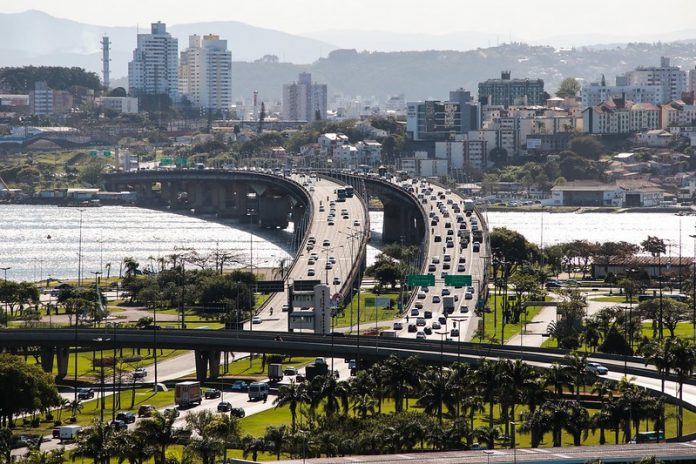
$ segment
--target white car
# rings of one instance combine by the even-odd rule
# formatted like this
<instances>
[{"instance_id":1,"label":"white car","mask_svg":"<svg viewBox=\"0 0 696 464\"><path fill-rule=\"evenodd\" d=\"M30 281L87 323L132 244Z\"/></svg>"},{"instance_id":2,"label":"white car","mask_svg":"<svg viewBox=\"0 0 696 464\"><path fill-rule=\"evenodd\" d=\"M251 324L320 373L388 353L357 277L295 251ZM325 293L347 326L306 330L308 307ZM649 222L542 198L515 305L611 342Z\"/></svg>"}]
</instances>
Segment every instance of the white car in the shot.
<instances>
[{"instance_id":1,"label":"white car","mask_svg":"<svg viewBox=\"0 0 696 464\"><path fill-rule=\"evenodd\" d=\"M262 322L262 318L259 316L256 316L252 317L252 323L255 324L261 324Z\"/></svg>"},{"instance_id":2,"label":"white car","mask_svg":"<svg viewBox=\"0 0 696 464\"><path fill-rule=\"evenodd\" d=\"M587 365L586 370L590 373L597 375L606 375L608 372L608 368L598 363L594 362L588 362Z\"/></svg>"}]
</instances>

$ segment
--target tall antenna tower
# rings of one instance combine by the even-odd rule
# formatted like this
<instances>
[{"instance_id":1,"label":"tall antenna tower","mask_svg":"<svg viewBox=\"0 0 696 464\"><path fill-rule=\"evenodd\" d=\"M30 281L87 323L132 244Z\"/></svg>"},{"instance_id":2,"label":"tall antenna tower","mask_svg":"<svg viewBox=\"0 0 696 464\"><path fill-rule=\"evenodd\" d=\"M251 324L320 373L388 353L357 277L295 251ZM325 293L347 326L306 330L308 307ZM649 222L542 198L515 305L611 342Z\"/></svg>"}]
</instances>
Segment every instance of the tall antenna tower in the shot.
<instances>
[{"instance_id":1,"label":"tall antenna tower","mask_svg":"<svg viewBox=\"0 0 696 464\"><path fill-rule=\"evenodd\" d=\"M110 41L108 36L104 36L101 41L103 58L102 59L103 67L102 71L103 75L103 83L104 87L108 90L110 83L110 59L109 55L110 49Z\"/></svg>"}]
</instances>

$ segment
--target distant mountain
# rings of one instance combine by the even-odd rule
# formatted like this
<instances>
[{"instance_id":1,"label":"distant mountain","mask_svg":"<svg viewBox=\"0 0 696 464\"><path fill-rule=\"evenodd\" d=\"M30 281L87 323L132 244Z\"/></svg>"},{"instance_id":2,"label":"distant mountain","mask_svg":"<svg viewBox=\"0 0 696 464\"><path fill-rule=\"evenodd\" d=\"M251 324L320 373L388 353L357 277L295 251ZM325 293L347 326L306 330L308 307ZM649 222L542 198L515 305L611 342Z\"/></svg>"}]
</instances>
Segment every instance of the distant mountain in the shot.
<instances>
[{"instance_id":1,"label":"distant mountain","mask_svg":"<svg viewBox=\"0 0 696 464\"><path fill-rule=\"evenodd\" d=\"M85 24L66 19L58 18L36 10L30 10L21 13L0 14L0 66L43 65L62 64L68 66L80 66L97 73L101 69L100 40L104 34L109 36L111 43L111 69L114 77L127 75L127 64L135 47L138 28L141 33L149 32L149 24L137 27L110 27ZM227 40L234 59L242 61L253 61L267 54L276 55L282 60L297 63L310 63L327 54L336 47L326 42L277 31L260 28L234 21L221 21L175 25L168 25L168 31L178 38L180 49L187 48L189 34L216 34Z\"/></svg>"}]
</instances>

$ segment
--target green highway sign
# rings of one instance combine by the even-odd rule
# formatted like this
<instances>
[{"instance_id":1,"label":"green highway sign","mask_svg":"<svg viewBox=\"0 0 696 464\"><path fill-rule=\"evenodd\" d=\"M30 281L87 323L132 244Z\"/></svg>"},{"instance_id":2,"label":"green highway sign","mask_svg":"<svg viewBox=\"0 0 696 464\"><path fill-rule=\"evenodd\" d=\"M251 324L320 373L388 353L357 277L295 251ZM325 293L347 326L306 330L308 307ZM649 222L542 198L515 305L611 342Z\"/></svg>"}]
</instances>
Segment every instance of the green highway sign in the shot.
<instances>
[{"instance_id":1,"label":"green highway sign","mask_svg":"<svg viewBox=\"0 0 696 464\"><path fill-rule=\"evenodd\" d=\"M445 285L450 286L460 287L467 286L472 286L472 275L445 275Z\"/></svg>"},{"instance_id":2,"label":"green highway sign","mask_svg":"<svg viewBox=\"0 0 696 464\"><path fill-rule=\"evenodd\" d=\"M430 274L425 275L407 275L407 284L410 286L422 286L420 287L435 286L435 276Z\"/></svg>"}]
</instances>

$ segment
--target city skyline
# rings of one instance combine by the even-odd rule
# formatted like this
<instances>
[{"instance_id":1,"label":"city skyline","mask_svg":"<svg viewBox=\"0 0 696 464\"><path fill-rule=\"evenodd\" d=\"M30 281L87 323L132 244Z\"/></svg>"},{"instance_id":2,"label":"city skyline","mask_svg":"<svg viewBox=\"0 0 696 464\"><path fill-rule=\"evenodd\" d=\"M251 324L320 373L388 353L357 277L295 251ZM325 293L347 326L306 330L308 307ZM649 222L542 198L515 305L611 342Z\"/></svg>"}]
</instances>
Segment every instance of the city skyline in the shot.
<instances>
[{"instance_id":1,"label":"city skyline","mask_svg":"<svg viewBox=\"0 0 696 464\"><path fill-rule=\"evenodd\" d=\"M257 26L316 37L329 36L333 32L348 30L375 31L383 33L443 35L465 32L477 32L496 35L501 42L512 40L536 42L574 36L600 39L634 37L637 30L643 34L666 34L693 29L689 14L673 15L673 11L688 11L694 4L688 0L667 0L647 17L641 9L631 8L628 1L603 2L599 0L588 0L569 17L558 18L558 4L549 0L537 0L533 9L512 0L504 0L495 4L453 4L445 0L429 1L426 9L412 0L399 1L385 0L376 4L363 0L353 0L351 8L343 11L339 21L329 24L321 20L327 9L325 0L298 0L291 2L268 0L251 4L240 3L225 11L217 0L202 0L196 9L173 8L166 2L159 0L144 2L125 0L116 4L104 4L98 9L86 8L87 3L81 0L69 0L58 4L49 0L25 0L19 4L0 7L0 13L14 13L35 9L61 18L106 26L139 26L145 28L156 19L173 25L193 22L214 21L239 21ZM622 18L622 21L612 21L610 29L602 18ZM496 13L502 10L509 12L504 18ZM259 14L266 11L275 11L274 16ZM530 29L529 24L544 25Z\"/></svg>"}]
</instances>

